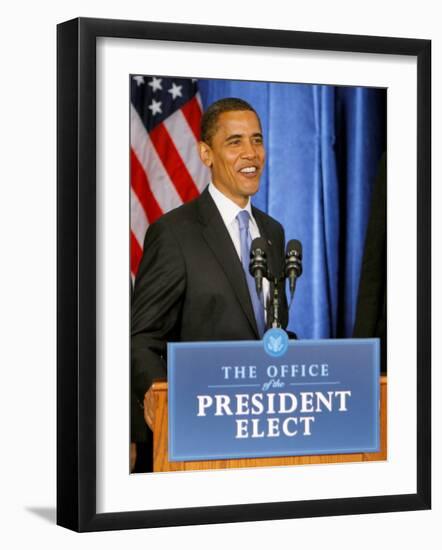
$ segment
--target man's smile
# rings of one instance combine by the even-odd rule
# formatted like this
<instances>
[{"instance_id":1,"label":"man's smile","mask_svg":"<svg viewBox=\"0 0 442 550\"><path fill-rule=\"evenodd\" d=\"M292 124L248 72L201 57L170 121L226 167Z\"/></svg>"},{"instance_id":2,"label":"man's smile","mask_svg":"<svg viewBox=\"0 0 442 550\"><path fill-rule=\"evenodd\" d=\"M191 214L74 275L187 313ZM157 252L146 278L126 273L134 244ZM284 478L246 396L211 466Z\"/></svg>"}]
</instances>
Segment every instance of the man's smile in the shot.
<instances>
[{"instance_id":1,"label":"man's smile","mask_svg":"<svg viewBox=\"0 0 442 550\"><path fill-rule=\"evenodd\" d=\"M256 176L258 172L258 170L256 166L250 166L239 169L241 170L238 171L243 175L250 178Z\"/></svg>"}]
</instances>

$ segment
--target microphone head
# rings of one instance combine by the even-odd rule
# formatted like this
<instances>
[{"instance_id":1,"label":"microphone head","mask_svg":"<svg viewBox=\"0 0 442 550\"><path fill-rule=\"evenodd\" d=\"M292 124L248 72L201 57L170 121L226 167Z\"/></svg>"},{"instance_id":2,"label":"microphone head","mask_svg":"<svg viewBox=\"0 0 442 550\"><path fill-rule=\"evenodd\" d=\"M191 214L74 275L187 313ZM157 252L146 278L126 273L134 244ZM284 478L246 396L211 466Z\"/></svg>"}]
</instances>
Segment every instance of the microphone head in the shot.
<instances>
[{"instance_id":1,"label":"microphone head","mask_svg":"<svg viewBox=\"0 0 442 550\"><path fill-rule=\"evenodd\" d=\"M250 254L251 257L255 256L259 249L261 252L261 254L266 255L267 251L267 243L264 237L258 237L254 239L253 239L251 243Z\"/></svg>"},{"instance_id":2,"label":"microphone head","mask_svg":"<svg viewBox=\"0 0 442 550\"><path fill-rule=\"evenodd\" d=\"M294 288L294 277L300 277L302 273L302 245L300 241L295 239L293 239L287 242L286 249L286 253L285 270L286 276L290 278L291 282L291 288Z\"/></svg>"},{"instance_id":3,"label":"microphone head","mask_svg":"<svg viewBox=\"0 0 442 550\"><path fill-rule=\"evenodd\" d=\"M286 255L293 255L297 256L301 261L302 259L302 245L300 241L296 239L292 239L287 242L286 249Z\"/></svg>"},{"instance_id":4,"label":"microphone head","mask_svg":"<svg viewBox=\"0 0 442 550\"><path fill-rule=\"evenodd\" d=\"M259 237L252 240L250 251L250 257L249 272L255 279L258 294L260 293L262 286L262 278L266 276L267 272L267 245L266 241L263 237Z\"/></svg>"}]
</instances>

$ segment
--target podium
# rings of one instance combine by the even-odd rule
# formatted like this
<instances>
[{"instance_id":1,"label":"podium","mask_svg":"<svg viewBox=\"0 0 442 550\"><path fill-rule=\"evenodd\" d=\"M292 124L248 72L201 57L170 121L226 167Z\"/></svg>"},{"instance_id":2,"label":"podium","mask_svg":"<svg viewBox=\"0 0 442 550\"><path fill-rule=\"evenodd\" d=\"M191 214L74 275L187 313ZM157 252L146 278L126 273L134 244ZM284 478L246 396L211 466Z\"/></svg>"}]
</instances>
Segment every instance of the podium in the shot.
<instances>
[{"instance_id":1,"label":"podium","mask_svg":"<svg viewBox=\"0 0 442 550\"><path fill-rule=\"evenodd\" d=\"M296 456L215 460L176 462L169 462L168 457L168 387L166 381L155 381L149 391L148 402L151 419L149 426L153 433L153 471L157 472L240 468L317 464L353 462L374 461L386 460L387 456L387 376L380 376L380 431L381 451L374 453L335 454L304 456Z\"/></svg>"}]
</instances>

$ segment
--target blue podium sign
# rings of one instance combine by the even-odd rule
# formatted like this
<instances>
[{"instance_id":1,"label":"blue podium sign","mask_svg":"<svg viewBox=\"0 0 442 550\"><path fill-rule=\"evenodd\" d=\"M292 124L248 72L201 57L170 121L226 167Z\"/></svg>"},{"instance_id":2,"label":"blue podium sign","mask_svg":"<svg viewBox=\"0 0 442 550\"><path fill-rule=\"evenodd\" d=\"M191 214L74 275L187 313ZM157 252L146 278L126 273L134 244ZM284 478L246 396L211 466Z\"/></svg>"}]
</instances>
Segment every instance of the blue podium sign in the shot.
<instances>
[{"instance_id":1,"label":"blue podium sign","mask_svg":"<svg viewBox=\"0 0 442 550\"><path fill-rule=\"evenodd\" d=\"M168 343L169 461L179 461L372 452L380 451L379 415L380 397L379 339L363 339L286 341L281 331L272 329L265 334L263 341Z\"/></svg>"}]
</instances>

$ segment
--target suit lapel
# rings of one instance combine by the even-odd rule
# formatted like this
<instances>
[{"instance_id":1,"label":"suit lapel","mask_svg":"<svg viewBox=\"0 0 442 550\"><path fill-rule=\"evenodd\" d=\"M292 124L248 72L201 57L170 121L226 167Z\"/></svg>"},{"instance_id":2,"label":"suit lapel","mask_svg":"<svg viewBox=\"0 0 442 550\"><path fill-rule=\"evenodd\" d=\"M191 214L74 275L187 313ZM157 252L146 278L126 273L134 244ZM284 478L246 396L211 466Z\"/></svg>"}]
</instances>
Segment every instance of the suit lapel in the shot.
<instances>
[{"instance_id":1,"label":"suit lapel","mask_svg":"<svg viewBox=\"0 0 442 550\"><path fill-rule=\"evenodd\" d=\"M199 210L200 220L204 226L203 231L203 235L205 239L230 283L239 303L243 310L256 336L259 337L258 331L249 292L242 265L228 231L214 202L206 188L197 200Z\"/></svg>"}]
</instances>

